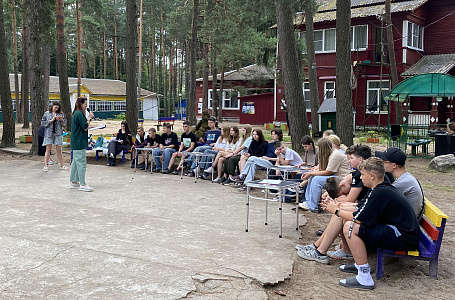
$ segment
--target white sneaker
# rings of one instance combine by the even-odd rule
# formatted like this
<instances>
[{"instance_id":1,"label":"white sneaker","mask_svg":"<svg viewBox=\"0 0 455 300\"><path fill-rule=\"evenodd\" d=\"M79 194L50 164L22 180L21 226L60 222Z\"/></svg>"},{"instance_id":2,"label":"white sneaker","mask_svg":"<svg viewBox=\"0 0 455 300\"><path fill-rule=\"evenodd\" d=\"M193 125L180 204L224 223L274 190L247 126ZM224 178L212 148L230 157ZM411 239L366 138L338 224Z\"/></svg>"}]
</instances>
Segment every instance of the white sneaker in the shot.
<instances>
[{"instance_id":1,"label":"white sneaker","mask_svg":"<svg viewBox=\"0 0 455 300\"><path fill-rule=\"evenodd\" d=\"M308 249L309 250L315 250L316 248L314 244L312 243L313 244L305 245L297 244L295 248L296 248L297 251L304 251Z\"/></svg>"},{"instance_id":2,"label":"white sneaker","mask_svg":"<svg viewBox=\"0 0 455 300\"><path fill-rule=\"evenodd\" d=\"M70 188L73 189L79 189L80 188L80 184L78 183L74 184L76 183L71 183Z\"/></svg>"},{"instance_id":3,"label":"white sneaker","mask_svg":"<svg viewBox=\"0 0 455 300\"><path fill-rule=\"evenodd\" d=\"M48 163L48 165L53 165L54 163L54 161L49 160Z\"/></svg>"},{"instance_id":4,"label":"white sneaker","mask_svg":"<svg viewBox=\"0 0 455 300\"><path fill-rule=\"evenodd\" d=\"M218 183L222 178L221 177L218 177L212 181L215 183Z\"/></svg>"},{"instance_id":5,"label":"white sneaker","mask_svg":"<svg viewBox=\"0 0 455 300\"><path fill-rule=\"evenodd\" d=\"M303 202L298 204L299 208L305 211L308 211L309 209L306 203L307 202Z\"/></svg>"},{"instance_id":6,"label":"white sneaker","mask_svg":"<svg viewBox=\"0 0 455 300\"><path fill-rule=\"evenodd\" d=\"M212 173L213 168L212 167L208 167L210 168L204 170L204 172L211 173Z\"/></svg>"},{"instance_id":7,"label":"white sneaker","mask_svg":"<svg viewBox=\"0 0 455 300\"><path fill-rule=\"evenodd\" d=\"M79 191L92 192L93 190L93 188L87 185L83 186L81 186L79 187Z\"/></svg>"}]
</instances>

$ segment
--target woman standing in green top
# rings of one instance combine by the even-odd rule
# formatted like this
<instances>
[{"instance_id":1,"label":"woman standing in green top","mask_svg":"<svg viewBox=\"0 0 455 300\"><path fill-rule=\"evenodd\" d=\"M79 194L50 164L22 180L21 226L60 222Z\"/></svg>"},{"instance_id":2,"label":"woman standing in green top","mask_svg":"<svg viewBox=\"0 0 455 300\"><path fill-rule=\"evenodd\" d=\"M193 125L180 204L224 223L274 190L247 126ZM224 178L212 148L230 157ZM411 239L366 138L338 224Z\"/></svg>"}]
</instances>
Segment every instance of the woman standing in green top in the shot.
<instances>
[{"instance_id":1,"label":"woman standing in green top","mask_svg":"<svg viewBox=\"0 0 455 300\"><path fill-rule=\"evenodd\" d=\"M93 116L92 112L89 113L89 119L87 120L85 116L85 112L87 107L87 99L84 97L79 97L76 102L73 113L71 129L72 130L71 137L71 149L73 153L73 157L70 180L72 190L77 188L81 191L91 192L93 189L85 183L86 161L86 149L88 146L88 128Z\"/></svg>"}]
</instances>

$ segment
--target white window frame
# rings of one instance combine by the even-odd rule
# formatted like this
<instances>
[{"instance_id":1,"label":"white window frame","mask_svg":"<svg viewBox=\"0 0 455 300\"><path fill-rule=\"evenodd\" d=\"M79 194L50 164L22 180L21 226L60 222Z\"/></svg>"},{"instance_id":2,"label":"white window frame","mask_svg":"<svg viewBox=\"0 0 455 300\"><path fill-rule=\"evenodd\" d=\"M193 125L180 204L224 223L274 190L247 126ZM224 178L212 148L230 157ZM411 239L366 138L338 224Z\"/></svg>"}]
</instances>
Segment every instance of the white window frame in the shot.
<instances>
[{"instance_id":1,"label":"white window frame","mask_svg":"<svg viewBox=\"0 0 455 300\"><path fill-rule=\"evenodd\" d=\"M112 105L112 101L108 101L101 100L97 101L97 111L102 112L108 111L112 111L113 109ZM108 105L109 102L110 104L110 109L106 110L107 109L104 109L104 106ZM102 106L103 107L103 110L100 110L100 106Z\"/></svg>"},{"instance_id":2,"label":"white window frame","mask_svg":"<svg viewBox=\"0 0 455 300\"><path fill-rule=\"evenodd\" d=\"M376 100L377 109L372 113L387 113L387 109L378 111L381 107L380 102L380 90L384 91L385 89L383 86L382 90L380 87L376 88L370 88L370 83L377 82L384 82L388 83L389 87L387 88L387 92L391 91L390 90L390 81L388 80L367 80L367 97L365 105L366 112L370 113L369 107L370 99L370 92L371 90L375 90L379 93L377 93L378 96Z\"/></svg>"},{"instance_id":3,"label":"white window frame","mask_svg":"<svg viewBox=\"0 0 455 300\"><path fill-rule=\"evenodd\" d=\"M126 101L113 101L113 111L126 111Z\"/></svg>"},{"instance_id":4,"label":"white window frame","mask_svg":"<svg viewBox=\"0 0 455 300\"><path fill-rule=\"evenodd\" d=\"M96 106L96 101L94 100L89 100L88 102L88 106L92 112L93 112L97 111Z\"/></svg>"},{"instance_id":5,"label":"white window frame","mask_svg":"<svg viewBox=\"0 0 455 300\"><path fill-rule=\"evenodd\" d=\"M358 25L354 26L351 26L351 51L366 51L368 47L368 25ZM332 53L336 52L336 32L336 28L328 28L326 29L314 30L314 33L322 33L322 40L316 40L316 38L314 38L314 43L320 42L321 44L321 50L316 50L316 45L315 48L315 52L316 54L321 53ZM356 49L354 48L355 34L356 36L355 28L357 27L366 27L365 46L365 48L360 48ZM329 30L334 30L335 32L335 41L334 46L335 48L332 50L325 50L327 37L326 39L327 31L331 31ZM306 38L306 32L303 31L299 33L299 38L303 40L307 39Z\"/></svg>"},{"instance_id":6,"label":"white window frame","mask_svg":"<svg viewBox=\"0 0 455 300\"><path fill-rule=\"evenodd\" d=\"M405 20L404 22L403 20L403 34L402 45L403 47L420 51L424 51L424 28L422 25L409 21ZM417 27L419 31L417 32L421 33L417 37L417 44L421 43L421 45L415 45L414 42L414 31L415 27ZM411 32L409 32L409 25L411 25Z\"/></svg>"},{"instance_id":7,"label":"white window frame","mask_svg":"<svg viewBox=\"0 0 455 300\"><path fill-rule=\"evenodd\" d=\"M366 51L366 50L368 46L368 25L358 25L356 26L352 26L351 29L352 33L351 40L351 51ZM356 37L355 27L356 29L358 27L366 27L365 45L365 47L364 48L360 48L356 49L354 46L354 42Z\"/></svg>"},{"instance_id":8,"label":"white window frame","mask_svg":"<svg viewBox=\"0 0 455 300\"><path fill-rule=\"evenodd\" d=\"M240 110L240 99L237 98L237 108L226 107L225 104L226 97L228 92L232 94L233 90L229 89L223 89L223 99L221 99L222 109L225 110ZM208 108L211 109L212 109L212 89L208 89ZM240 95L239 91L238 93L237 91L237 97L241 96ZM219 89L218 88L216 92L219 93Z\"/></svg>"},{"instance_id":9,"label":"white window frame","mask_svg":"<svg viewBox=\"0 0 455 300\"><path fill-rule=\"evenodd\" d=\"M304 97L304 103L307 112L311 112L311 107L310 92L309 82L303 82L302 88ZM305 94L306 92L308 96L308 100L306 96L305 98Z\"/></svg>"},{"instance_id":10,"label":"white window frame","mask_svg":"<svg viewBox=\"0 0 455 300\"><path fill-rule=\"evenodd\" d=\"M334 98L335 100L336 96L336 85L335 81L325 81L324 84L324 100L328 98ZM333 91L333 97L327 97L327 92L329 91ZM333 83L333 88L327 88L327 84L329 83Z\"/></svg>"}]
</instances>

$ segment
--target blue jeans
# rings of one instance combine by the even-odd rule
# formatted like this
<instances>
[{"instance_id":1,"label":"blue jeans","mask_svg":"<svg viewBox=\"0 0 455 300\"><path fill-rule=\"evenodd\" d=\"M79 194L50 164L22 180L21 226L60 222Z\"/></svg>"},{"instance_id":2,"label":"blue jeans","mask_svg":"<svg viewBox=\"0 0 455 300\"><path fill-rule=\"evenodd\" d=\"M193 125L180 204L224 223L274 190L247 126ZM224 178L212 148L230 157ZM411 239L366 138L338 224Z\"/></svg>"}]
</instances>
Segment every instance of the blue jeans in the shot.
<instances>
[{"instance_id":1,"label":"blue jeans","mask_svg":"<svg viewBox=\"0 0 455 300\"><path fill-rule=\"evenodd\" d=\"M175 152L177 152L177 150L173 148L166 148L163 150L159 148L155 148L153 151L153 155L155 158L155 165L154 169L161 169L162 167L161 160L159 156L163 155L163 158L165 170L168 170L169 163L171 159L172 154Z\"/></svg>"},{"instance_id":2,"label":"blue jeans","mask_svg":"<svg viewBox=\"0 0 455 300\"><path fill-rule=\"evenodd\" d=\"M209 168L212 160L212 158L207 156L208 157L202 157L199 165L202 170ZM208 149L204 151L204 154L214 154L216 156L218 153L219 152L214 150Z\"/></svg>"},{"instance_id":3,"label":"blue jeans","mask_svg":"<svg viewBox=\"0 0 455 300\"><path fill-rule=\"evenodd\" d=\"M212 147L208 145L203 145L205 146L200 146L195 148L193 152L199 152L203 153L207 150L213 149L212 148ZM196 160L194 156L192 155L190 155L188 159L186 159L192 161L191 168L190 166L190 171L193 171L195 169L196 165ZM200 165L201 167L203 166L201 165ZM202 159L201 160L202 162Z\"/></svg>"},{"instance_id":4,"label":"blue jeans","mask_svg":"<svg viewBox=\"0 0 455 300\"><path fill-rule=\"evenodd\" d=\"M258 157L251 156L247 161L241 173L241 174L245 176L244 184L254 180L256 169L258 167L264 168L271 167L275 164L265 159Z\"/></svg>"},{"instance_id":5,"label":"blue jeans","mask_svg":"<svg viewBox=\"0 0 455 300\"><path fill-rule=\"evenodd\" d=\"M327 178L332 177L334 176L311 176L307 185L305 193L305 200L308 207L311 211L315 211L316 213L318 210L319 204L319 200L321 196L322 190L326 182Z\"/></svg>"}]
</instances>

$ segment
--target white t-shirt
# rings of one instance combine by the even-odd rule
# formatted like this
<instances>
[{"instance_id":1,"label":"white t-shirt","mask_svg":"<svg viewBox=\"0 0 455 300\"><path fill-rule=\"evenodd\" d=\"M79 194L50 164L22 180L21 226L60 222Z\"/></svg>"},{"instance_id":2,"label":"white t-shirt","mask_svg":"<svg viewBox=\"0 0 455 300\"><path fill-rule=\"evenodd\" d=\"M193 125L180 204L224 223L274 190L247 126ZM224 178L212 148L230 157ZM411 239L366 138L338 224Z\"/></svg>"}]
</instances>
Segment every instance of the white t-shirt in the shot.
<instances>
[{"instance_id":1,"label":"white t-shirt","mask_svg":"<svg viewBox=\"0 0 455 300\"><path fill-rule=\"evenodd\" d=\"M299 154L293 150L289 148L286 148L286 152L285 155L284 155L280 153L283 158L287 161L289 161L289 165L294 166L301 164L303 161Z\"/></svg>"}]
</instances>

